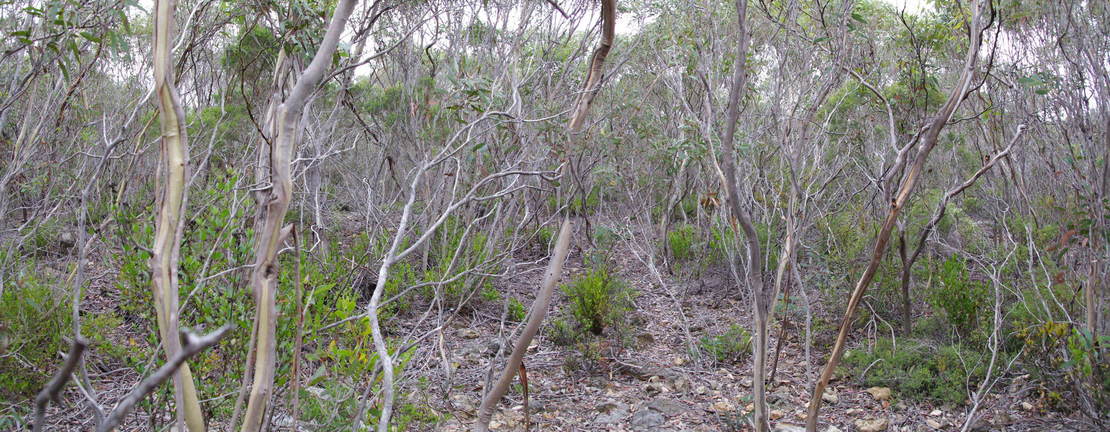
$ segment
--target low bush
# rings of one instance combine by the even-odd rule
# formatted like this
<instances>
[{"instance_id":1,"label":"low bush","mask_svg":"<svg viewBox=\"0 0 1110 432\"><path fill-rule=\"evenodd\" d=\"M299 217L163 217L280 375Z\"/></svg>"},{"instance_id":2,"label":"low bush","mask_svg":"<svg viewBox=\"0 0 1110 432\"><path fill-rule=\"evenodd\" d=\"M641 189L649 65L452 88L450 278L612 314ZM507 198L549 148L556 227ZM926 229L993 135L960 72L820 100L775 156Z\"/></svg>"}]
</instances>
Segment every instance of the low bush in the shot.
<instances>
[{"instance_id":1,"label":"low bush","mask_svg":"<svg viewBox=\"0 0 1110 432\"><path fill-rule=\"evenodd\" d=\"M568 303L562 314L553 319L548 329L548 334L556 345L575 348L578 355L568 356L566 366L571 369L576 369L590 365L601 359L607 349L619 349L628 344L628 333L636 324L633 314L633 300L636 294L623 280L612 274L607 266L599 264L562 287Z\"/></svg>"},{"instance_id":2,"label":"low bush","mask_svg":"<svg viewBox=\"0 0 1110 432\"><path fill-rule=\"evenodd\" d=\"M968 397L968 385L974 385L982 380L990 357L988 353L980 352L959 344L933 347L912 339L898 339L896 345L888 339L881 339L871 351L861 349L849 350L843 356L845 368L860 378L864 386L880 386L892 388L898 395L909 399L949 404L963 403Z\"/></svg>"},{"instance_id":3,"label":"low bush","mask_svg":"<svg viewBox=\"0 0 1110 432\"><path fill-rule=\"evenodd\" d=\"M749 331L742 326L734 324L726 331L722 334L702 337L699 341L699 347L702 351L719 364L732 364L738 362L751 352L751 347L752 337Z\"/></svg>"},{"instance_id":4,"label":"low bush","mask_svg":"<svg viewBox=\"0 0 1110 432\"><path fill-rule=\"evenodd\" d=\"M942 264L938 272L940 283L930 293L928 300L933 309L943 313L948 323L954 326L960 335L965 336L976 329L978 323L977 318L984 313L984 309L988 303L988 291L985 283L970 280L966 264L959 256L953 255Z\"/></svg>"},{"instance_id":5,"label":"low bush","mask_svg":"<svg viewBox=\"0 0 1110 432\"><path fill-rule=\"evenodd\" d=\"M62 335L71 335L69 310L67 300L70 296L55 292L51 281L41 280L29 273L19 275L13 280L6 281L0 299L0 400L25 400L41 389L61 360L57 353L67 351L67 344Z\"/></svg>"}]
</instances>

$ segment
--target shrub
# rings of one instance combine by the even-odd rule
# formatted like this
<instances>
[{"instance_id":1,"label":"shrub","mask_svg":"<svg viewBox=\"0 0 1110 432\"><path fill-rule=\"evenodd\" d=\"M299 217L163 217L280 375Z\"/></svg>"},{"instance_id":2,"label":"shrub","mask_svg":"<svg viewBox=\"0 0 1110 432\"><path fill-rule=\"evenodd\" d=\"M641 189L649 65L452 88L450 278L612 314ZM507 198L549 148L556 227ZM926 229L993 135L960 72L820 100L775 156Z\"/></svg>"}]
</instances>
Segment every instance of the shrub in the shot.
<instances>
[{"instance_id":1,"label":"shrub","mask_svg":"<svg viewBox=\"0 0 1110 432\"><path fill-rule=\"evenodd\" d=\"M690 260L694 255L697 236L697 232L696 227L689 225L683 225L666 233L667 245L671 255L675 261L682 262Z\"/></svg>"},{"instance_id":2,"label":"shrub","mask_svg":"<svg viewBox=\"0 0 1110 432\"><path fill-rule=\"evenodd\" d=\"M977 324L977 318L987 303L987 286L983 283L969 280L968 271L964 262L959 256L953 255L943 263L939 273L940 285L933 290L929 297L929 303L936 310L942 311L948 322L955 326L960 334L965 335L974 330Z\"/></svg>"},{"instance_id":3,"label":"shrub","mask_svg":"<svg viewBox=\"0 0 1110 432\"><path fill-rule=\"evenodd\" d=\"M746 354L750 354L752 337L749 331L743 327L734 324L724 333L719 335L702 337L699 341L699 346L703 352L707 354L718 363L725 364L735 363L743 358Z\"/></svg>"},{"instance_id":4,"label":"shrub","mask_svg":"<svg viewBox=\"0 0 1110 432\"><path fill-rule=\"evenodd\" d=\"M967 397L967 385L978 383L985 373L989 355L958 344L935 348L911 339L898 339L896 346L888 339L881 339L872 351L850 350L844 354L844 366L856 374L861 375L864 386L885 386L910 399L952 404L963 403Z\"/></svg>"},{"instance_id":5,"label":"shrub","mask_svg":"<svg viewBox=\"0 0 1110 432\"><path fill-rule=\"evenodd\" d=\"M569 284L563 286L563 291L567 296L570 303L570 313L577 325L595 335L601 335L605 328L621 321L631 308L632 293L625 282L611 274L607 266L601 265L588 271Z\"/></svg>"},{"instance_id":6,"label":"shrub","mask_svg":"<svg viewBox=\"0 0 1110 432\"><path fill-rule=\"evenodd\" d=\"M70 297L55 292L51 287L53 283L40 280L29 274L24 274L11 281L7 281L0 298L0 398L7 400L20 400L30 397L41 388L50 377L54 366L60 362L56 353L68 351L62 335L71 334L69 310L65 300Z\"/></svg>"},{"instance_id":7,"label":"shrub","mask_svg":"<svg viewBox=\"0 0 1110 432\"><path fill-rule=\"evenodd\" d=\"M572 347L577 351L577 355L567 356L565 366L572 370L594 364L601 359L606 350L619 349L628 344L627 332L636 325L632 315L634 292L626 283L610 273L608 266L598 265L562 287L569 303L561 316L555 317L549 326L548 333L554 343L559 346Z\"/></svg>"}]
</instances>

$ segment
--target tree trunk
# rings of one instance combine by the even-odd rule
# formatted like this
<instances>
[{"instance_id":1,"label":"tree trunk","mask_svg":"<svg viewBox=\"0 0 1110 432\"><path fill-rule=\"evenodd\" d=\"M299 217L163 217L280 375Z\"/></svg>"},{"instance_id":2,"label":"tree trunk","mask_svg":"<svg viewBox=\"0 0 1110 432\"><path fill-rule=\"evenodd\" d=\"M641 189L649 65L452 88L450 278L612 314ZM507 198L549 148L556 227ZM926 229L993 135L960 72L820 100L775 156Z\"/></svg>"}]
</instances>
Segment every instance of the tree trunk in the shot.
<instances>
[{"instance_id":1,"label":"tree trunk","mask_svg":"<svg viewBox=\"0 0 1110 432\"><path fill-rule=\"evenodd\" d=\"M164 187L159 197L159 211L151 260L152 281L160 336L168 360L180 353L178 295L178 264L187 198L186 184L188 156L186 126L182 123L185 116L175 84L171 64L175 0L157 0L155 6L156 11L153 42L154 75L162 135L161 139ZM183 363L173 376L178 427L185 426L191 432L205 431L205 424L196 390L188 364Z\"/></svg>"},{"instance_id":2,"label":"tree trunk","mask_svg":"<svg viewBox=\"0 0 1110 432\"><path fill-rule=\"evenodd\" d=\"M357 0L339 0L323 39L311 62L300 76L287 97L274 111L275 118L273 123L275 135L270 149L269 192L264 203L265 215L261 230L257 232L256 256L251 275L251 282L256 302L257 314L255 320L257 330L255 351L254 374L242 427L243 432L261 431L264 416L272 393L276 352L276 292L279 273L277 254L284 237L289 232L282 225L290 203L292 194L291 161L301 126L301 116L306 102L329 66L339 40Z\"/></svg>"},{"instance_id":3,"label":"tree trunk","mask_svg":"<svg viewBox=\"0 0 1110 432\"><path fill-rule=\"evenodd\" d=\"M947 124L955 111L968 92L977 63L982 33L985 29L980 23L981 19L980 1L972 1L972 19L968 27L970 41L959 81L950 93L946 101L932 119L919 144L920 147L911 167L901 182L873 248L869 264L853 288L830 358L823 370L811 396L807 414L807 432L816 432L818 414L824 391L843 353L848 333L856 310L876 272L899 214L911 195L930 153L935 146L941 131Z\"/></svg>"}]
</instances>

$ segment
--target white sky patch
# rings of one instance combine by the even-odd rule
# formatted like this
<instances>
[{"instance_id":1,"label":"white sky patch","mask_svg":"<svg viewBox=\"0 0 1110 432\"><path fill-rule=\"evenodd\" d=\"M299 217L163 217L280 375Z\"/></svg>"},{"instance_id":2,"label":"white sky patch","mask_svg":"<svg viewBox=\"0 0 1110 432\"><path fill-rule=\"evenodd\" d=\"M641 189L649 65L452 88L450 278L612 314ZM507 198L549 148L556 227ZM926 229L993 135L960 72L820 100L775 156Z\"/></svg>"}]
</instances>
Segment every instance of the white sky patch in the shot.
<instances>
[{"instance_id":1,"label":"white sky patch","mask_svg":"<svg viewBox=\"0 0 1110 432\"><path fill-rule=\"evenodd\" d=\"M933 10L932 6L926 3L926 0L880 0L883 2L893 6L900 10L904 7L906 12L912 14L918 14L926 10Z\"/></svg>"}]
</instances>

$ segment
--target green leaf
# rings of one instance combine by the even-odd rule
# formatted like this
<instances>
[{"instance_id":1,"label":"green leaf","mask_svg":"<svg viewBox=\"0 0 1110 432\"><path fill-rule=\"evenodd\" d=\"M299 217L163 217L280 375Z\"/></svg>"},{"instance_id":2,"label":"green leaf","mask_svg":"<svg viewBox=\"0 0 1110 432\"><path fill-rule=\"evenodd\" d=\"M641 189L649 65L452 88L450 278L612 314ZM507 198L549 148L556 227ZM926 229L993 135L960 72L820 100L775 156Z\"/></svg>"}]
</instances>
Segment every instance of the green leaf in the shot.
<instances>
[{"instance_id":1,"label":"green leaf","mask_svg":"<svg viewBox=\"0 0 1110 432\"><path fill-rule=\"evenodd\" d=\"M868 24L868 21L860 14L854 11L851 15L852 18L857 21L864 24Z\"/></svg>"},{"instance_id":2,"label":"green leaf","mask_svg":"<svg viewBox=\"0 0 1110 432\"><path fill-rule=\"evenodd\" d=\"M102 43L102 39L88 32L82 32L81 31L80 36L89 41L95 43L99 44Z\"/></svg>"}]
</instances>

